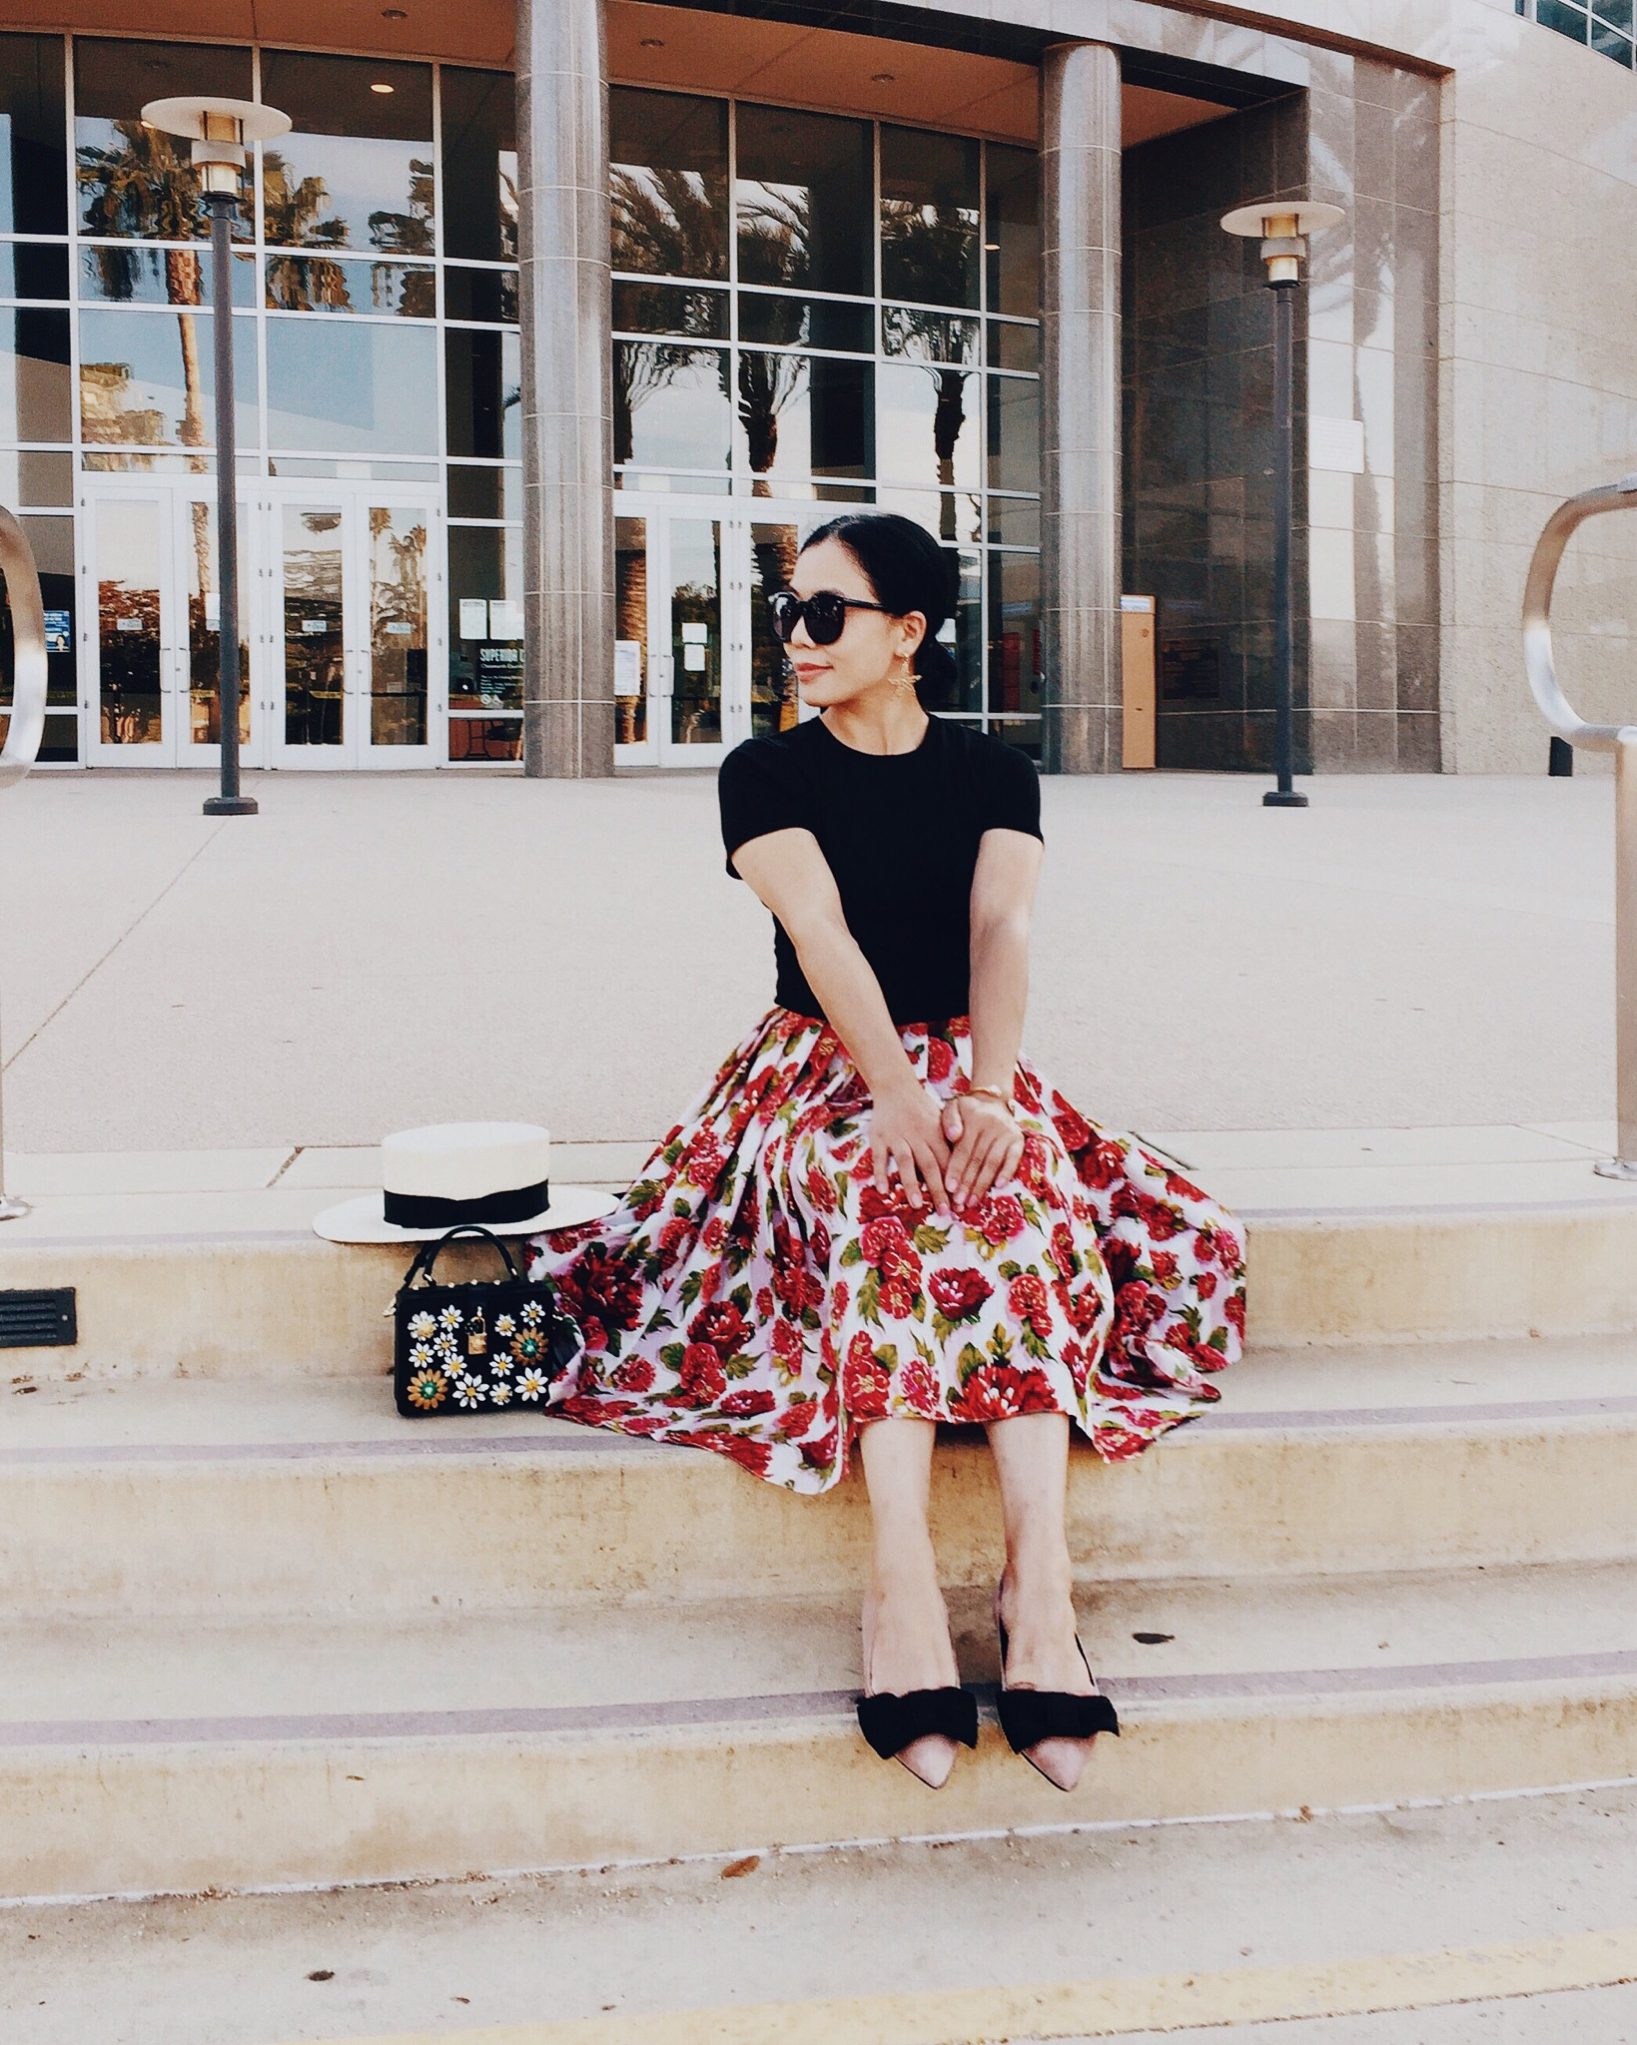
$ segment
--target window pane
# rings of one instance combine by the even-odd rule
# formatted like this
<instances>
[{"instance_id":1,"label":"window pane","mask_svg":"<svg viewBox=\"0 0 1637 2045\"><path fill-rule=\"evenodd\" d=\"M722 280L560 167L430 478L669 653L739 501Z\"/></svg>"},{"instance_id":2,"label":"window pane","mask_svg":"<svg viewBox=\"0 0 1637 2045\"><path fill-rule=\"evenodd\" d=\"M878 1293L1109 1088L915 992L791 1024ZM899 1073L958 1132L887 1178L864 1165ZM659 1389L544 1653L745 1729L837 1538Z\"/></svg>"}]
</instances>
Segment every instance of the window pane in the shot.
<instances>
[{"instance_id":1,"label":"window pane","mask_svg":"<svg viewBox=\"0 0 1637 2045\"><path fill-rule=\"evenodd\" d=\"M988 705L991 712L1021 711L1038 712L1042 705L1039 558L1031 555L994 554L989 557L990 596Z\"/></svg>"},{"instance_id":2,"label":"window pane","mask_svg":"<svg viewBox=\"0 0 1637 2045\"><path fill-rule=\"evenodd\" d=\"M448 564L450 679L450 709L521 709L523 697L524 649L520 631L523 594L522 535L518 529L451 527L448 533Z\"/></svg>"},{"instance_id":3,"label":"window pane","mask_svg":"<svg viewBox=\"0 0 1637 2045\"><path fill-rule=\"evenodd\" d=\"M737 465L759 475L782 479L821 476L867 477L874 472L869 437L869 364L747 349L740 352L736 428Z\"/></svg>"},{"instance_id":4,"label":"window pane","mask_svg":"<svg viewBox=\"0 0 1637 2045\"><path fill-rule=\"evenodd\" d=\"M81 39L75 40L76 92L74 131L81 231L96 236L169 241L208 238L209 223L185 141L146 127L140 121L140 106L157 97L214 95L248 99L252 97L250 51L198 45ZM242 211L234 233L250 237Z\"/></svg>"},{"instance_id":5,"label":"window pane","mask_svg":"<svg viewBox=\"0 0 1637 2045\"><path fill-rule=\"evenodd\" d=\"M481 718L454 715L449 721L449 757L452 764L486 761L517 761L522 759L522 716L514 715L509 717Z\"/></svg>"},{"instance_id":6,"label":"window pane","mask_svg":"<svg viewBox=\"0 0 1637 2045\"><path fill-rule=\"evenodd\" d=\"M520 469L513 467L469 467L452 464L448 471L448 509L450 518L497 519L520 519L522 515L522 482Z\"/></svg>"},{"instance_id":7,"label":"window pane","mask_svg":"<svg viewBox=\"0 0 1637 2045\"><path fill-rule=\"evenodd\" d=\"M504 329L450 329L445 336L447 433L449 455L521 459L521 379L519 335Z\"/></svg>"},{"instance_id":8,"label":"window pane","mask_svg":"<svg viewBox=\"0 0 1637 2045\"><path fill-rule=\"evenodd\" d=\"M983 540L982 499L975 493L923 490L884 487L876 494L880 509L895 511L922 524L947 544Z\"/></svg>"},{"instance_id":9,"label":"window pane","mask_svg":"<svg viewBox=\"0 0 1637 2045\"><path fill-rule=\"evenodd\" d=\"M989 378L988 482L992 489L1038 493L1040 487L1040 385L1036 380L993 376Z\"/></svg>"},{"instance_id":10,"label":"window pane","mask_svg":"<svg viewBox=\"0 0 1637 2045\"><path fill-rule=\"evenodd\" d=\"M730 414L727 391L728 351L642 342L614 342L613 359L614 462L668 468L727 469L729 456Z\"/></svg>"},{"instance_id":11,"label":"window pane","mask_svg":"<svg viewBox=\"0 0 1637 2045\"><path fill-rule=\"evenodd\" d=\"M266 300L269 307L288 311L390 313L419 318L435 317L435 273L431 266L274 254L267 259Z\"/></svg>"},{"instance_id":12,"label":"window pane","mask_svg":"<svg viewBox=\"0 0 1637 2045\"><path fill-rule=\"evenodd\" d=\"M745 104L738 109L738 154L735 191L740 276L744 282L847 293L866 293L873 287L871 132L866 122Z\"/></svg>"},{"instance_id":13,"label":"window pane","mask_svg":"<svg viewBox=\"0 0 1637 2045\"><path fill-rule=\"evenodd\" d=\"M0 242L0 297L66 301L68 294L68 252L65 246L42 243L20 243Z\"/></svg>"},{"instance_id":14,"label":"window pane","mask_svg":"<svg viewBox=\"0 0 1637 2045\"><path fill-rule=\"evenodd\" d=\"M979 429L977 415L978 381L975 375L950 368L934 368L908 364L885 364L878 369L877 435L879 472L882 478L927 487L976 491L980 486Z\"/></svg>"},{"instance_id":15,"label":"window pane","mask_svg":"<svg viewBox=\"0 0 1637 2045\"><path fill-rule=\"evenodd\" d=\"M213 293L213 258L209 249L187 248L157 249L125 241L82 245L79 258L80 296L124 303L210 306ZM236 307L252 308L256 301L256 265L252 253L236 251L233 266L233 300Z\"/></svg>"},{"instance_id":16,"label":"window pane","mask_svg":"<svg viewBox=\"0 0 1637 2045\"><path fill-rule=\"evenodd\" d=\"M613 286L613 325L616 330L685 336L698 339L726 339L729 331L729 294L722 290L616 281Z\"/></svg>"},{"instance_id":17,"label":"window pane","mask_svg":"<svg viewBox=\"0 0 1637 2045\"><path fill-rule=\"evenodd\" d=\"M882 287L885 295L932 303L975 306L978 302L979 145L975 140L883 125L881 132L881 237Z\"/></svg>"},{"instance_id":18,"label":"window pane","mask_svg":"<svg viewBox=\"0 0 1637 2045\"><path fill-rule=\"evenodd\" d=\"M978 324L977 320L911 308L886 306L882 314L882 352L925 362L976 363L978 358Z\"/></svg>"},{"instance_id":19,"label":"window pane","mask_svg":"<svg viewBox=\"0 0 1637 2045\"><path fill-rule=\"evenodd\" d=\"M991 143L986 145L987 197L985 228L988 306L990 311L1036 319L1041 308L1038 156L1032 151Z\"/></svg>"},{"instance_id":20,"label":"window pane","mask_svg":"<svg viewBox=\"0 0 1637 2045\"><path fill-rule=\"evenodd\" d=\"M485 270L452 265L445 269L445 314L448 319L498 324L517 324L519 318L518 301L518 276L515 270Z\"/></svg>"},{"instance_id":21,"label":"window pane","mask_svg":"<svg viewBox=\"0 0 1637 2045\"><path fill-rule=\"evenodd\" d=\"M49 310L0 310L0 442L32 441L67 442L71 435L68 313Z\"/></svg>"},{"instance_id":22,"label":"window pane","mask_svg":"<svg viewBox=\"0 0 1637 2045\"><path fill-rule=\"evenodd\" d=\"M35 451L17 451L0 448L0 503L12 508L33 507L67 507L73 504L73 467L71 454Z\"/></svg>"},{"instance_id":23,"label":"window pane","mask_svg":"<svg viewBox=\"0 0 1637 2045\"><path fill-rule=\"evenodd\" d=\"M73 518L24 517L20 522L38 567L47 638L47 704L72 707L76 704L75 629L76 576ZM4 710L10 703L15 664L7 587L0 582L0 732L4 729ZM65 757L60 748L66 730L69 759L74 757L72 721L51 719L48 730L55 726L59 747L54 757ZM41 757L47 757L43 743Z\"/></svg>"},{"instance_id":24,"label":"window pane","mask_svg":"<svg viewBox=\"0 0 1637 2045\"><path fill-rule=\"evenodd\" d=\"M1564 0L1538 0L1537 19L1541 24L1584 43L1588 33L1588 18L1583 8L1566 4Z\"/></svg>"},{"instance_id":25,"label":"window pane","mask_svg":"<svg viewBox=\"0 0 1637 2045\"><path fill-rule=\"evenodd\" d=\"M739 301L740 339L777 345L801 345L873 355L871 310L867 306L763 292L744 292Z\"/></svg>"},{"instance_id":26,"label":"window pane","mask_svg":"<svg viewBox=\"0 0 1637 2045\"><path fill-rule=\"evenodd\" d=\"M262 58L263 98L292 116L294 130L264 149L264 229L267 242L285 246L317 246L429 255L433 253L433 198L431 71L424 65L271 51ZM376 84L390 84L390 94L373 91Z\"/></svg>"},{"instance_id":27,"label":"window pane","mask_svg":"<svg viewBox=\"0 0 1637 2045\"><path fill-rule=\"evenodd\" d=\"M66 118L64 94L64 45L61 37L0 34L0 232L66 233Z\"/></svg>"},{"instance_id":28,"label":"window pane","mask_svg":"<svg viewBox=\"0 0 1637 2045\"><path fill-rule=\"evenodd\" d=\"M1622 31L1629 37L1633 29L1634 13L1633 0L1594 0L1594 12L1605 22Z\"/></svg>"},{"instance_id":29,"label":"window pane","mask_svg":"<svg viewBox=\"0 0 1637 2045\"><path fill-rule=\"evenodd\" d=\"M280 449L393 454L435 453L437 417L435 330L428 328L273 317L266 322L269 445Z\"/></svg>"},{"instance_id":30,"label":"window pane","mask_svg":"<svg viewBox=\"0 0 1637 2045\"><path fill-rule=\"evenodd\" d=\"M516 260L518 256L517 146L515 136L515 85L510 73L475 71L445 65L441 73L444 233L445 254L484 260Z\"/></svg>"},{"instance_id":31,"label":"window pane","mask_svg":"<svg viewBox=\"0 0 1637 2045\"><path fill-rule=\"evenodd\" d=\"M1630 67L1632 63L1632 42L1630 37L1594 21L1591 30L1592 48Z\"/></svg>"},{"instance_id":32,"label":"window pane","mask_svg":"<svg viewBox=\"0 0 1637 2045\"><path fill-rule=\"evenodd\" d=\"M614 86L610 91L612 250L613 268L647 274L715 278L727 275L727 110L724 102Z\"/></svg>"},{"instance_id":33,"label":"window pane","mask_svg":"<svg viewBox=\"0 0 1637 2045\"><path fill-rule=\"evenodd\" d=\"M989 539L1000 544L1038 548L1041 543L1040 520L1040 502L1038 498L1011 498L992 495L988 500L989 520Z\"/></svg>"},{"instance_id":34,"label":"window pane","mask_svg":"<svg viewBox=\"0 0 1637 2045\"><path fill-rule=\"evenodd\" d=\"M989 321L989 363L991 367L1034 373L1040 368L1040 330L1038 326L1002 321Z\"/></svg>"},{"instance_id":35,"label":"window pane","mask_svg":"<svg viewBox=\"0 0 1637 2045\"><path fill-rule=\"evenodd\" d=\"M213 314L189 310L170 315L92 308L79 313L82 430L84 441L123 444L198 447L214 443L214 359ZM235 426L241 450L259 446L255 332L252 320L235 320Z\"/></svg>"}]
</instances>

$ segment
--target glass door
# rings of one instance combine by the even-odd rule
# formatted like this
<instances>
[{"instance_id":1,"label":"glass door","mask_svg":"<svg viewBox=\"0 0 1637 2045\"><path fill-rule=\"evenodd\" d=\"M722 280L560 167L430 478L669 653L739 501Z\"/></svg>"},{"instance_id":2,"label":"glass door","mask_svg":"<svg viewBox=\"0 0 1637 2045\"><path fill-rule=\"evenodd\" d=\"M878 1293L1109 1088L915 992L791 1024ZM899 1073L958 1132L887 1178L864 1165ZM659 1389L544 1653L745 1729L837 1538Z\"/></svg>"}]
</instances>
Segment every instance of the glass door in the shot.
<instances>
[{"instance_id":1,"label":"glass door","mask_svg":"<svg viewBox=\"0 0 1637 2045\"><path fill-rule=\"evenodd\" d=\"M82 502L86 535L83 573L90 587L83 611L91 677L92 730L86 757L91 764L161 766L218 764L218 591L214 486L193 481L179 487L163 480L100 479ZM256 652L255 505L242 498L239 507L241 678L240 712L241 758L247 767L261 764L262 727L255 713Z\"/></svg>"},{"instance_id":2,"label":"glass door","mask_svg":"<svg viewBox=\"0 0 1637 2045\"><path fill-rule=\"evenodd\" d=\"M789 581L803 537L831 513L828 505L748 502L727 509L721 502L642 499L640 513L630 494L617 507L615 526L615 645L616 761L637 765L711 765L746 736L776 734L802 720L799 692L768 621L766 598Z\"/></svg>"},{"instance_id":3,"label":"glass door","mask_svg":"<svg viewBox=\"0 0 1637 2045\"><path fill-rule=\"evenodd\" d=\"M725 690L730 671L724 560L731 534L730 523L717 513L672 512L666 518L648 520L650 539L661 542L662 564L656 579L650 552L650 601L654 649L650 698L659 765L712 764L724 751Z\"/></svg>"},{"instance_id":4,"label":"glass door","mask_svg":"<svg viewBox=\"0 0 1637 2045\"><path fill-rule=\"evenodd\" d=\"M190 487L175 494L171 555L174 566L177 619L177 728L181 764L220 767L220 599L215 491ZM242 497L237 507L238 619L240 649L239 734L241 766L263 766L267 720L260 704L259 671L263 637L255 628L259 592L254 570L258 532L257 505Z\"/></svg>"},{"instance_id":5,"label":"glass door","mask_svg":"<svg viewBox=\"0 0 1637 2045\"><path fill-rule=\"evenodd\" d=\"M747 594L745 634L748 646L748 674L747 735L772 736L801 722L800 695L794 675L789 670L785 650L772 632L767 603L768 595L789 583L804 530L820 521L811 515L802 524L794 518L757 518L746 527Z\"/></svg>"},{"instance_id":6,"label":"glass door","mask_svg":"<svg viewBox=\"0 0 1637 2045\"><path fill-rule=\"evenodd\" d=\"M311 767L424 766L434 764L433 729L442 730L444 702L433 686L436 605L431 588L438 572L432 541L436 515L433 498L397 488L323 486L276 491L268 508L272 566L269 647L275 697L270 707L276 765Z\"/></svg>"},{"instance_id":7,"label":"glass door","mask_svg":"<svg viewBox=\"0 0 1637 2045\"><path fill-rule=\"evenodd\" d=\"M739 645L734 630L733 528L720 503L643 500L639 514L628 499L617 507L615 526L615 632L614 665L616 764L659 765L713 765L740 735L735 714Z\"/></svg>"}]
</instances>

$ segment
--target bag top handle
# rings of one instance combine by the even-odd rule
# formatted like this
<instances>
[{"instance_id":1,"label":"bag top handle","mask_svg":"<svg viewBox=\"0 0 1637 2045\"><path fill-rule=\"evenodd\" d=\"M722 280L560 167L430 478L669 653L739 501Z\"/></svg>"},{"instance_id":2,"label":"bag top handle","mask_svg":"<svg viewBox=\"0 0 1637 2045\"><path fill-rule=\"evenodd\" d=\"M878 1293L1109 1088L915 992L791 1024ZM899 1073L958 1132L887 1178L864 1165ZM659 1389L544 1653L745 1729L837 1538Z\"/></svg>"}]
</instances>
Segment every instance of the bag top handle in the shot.
<instances>
[{"instance_id":1,"label":"bag top handle","mask_svg":"<svg viewBox=\"0 0 1637 2045\"><path fill-rule=\"evenodd\" d=\"M412 1261L403 1282L406 1287L414 1283L418 1275L432 1282L436 1261L443 1248L459 1236L475 1236L486 1240L500 1253L511 1280L521 1281L522 1276L507 1245L489 1229L475 1222L452 1226L442 1237L423 1245Z\"/></svg>"}]
</instances>

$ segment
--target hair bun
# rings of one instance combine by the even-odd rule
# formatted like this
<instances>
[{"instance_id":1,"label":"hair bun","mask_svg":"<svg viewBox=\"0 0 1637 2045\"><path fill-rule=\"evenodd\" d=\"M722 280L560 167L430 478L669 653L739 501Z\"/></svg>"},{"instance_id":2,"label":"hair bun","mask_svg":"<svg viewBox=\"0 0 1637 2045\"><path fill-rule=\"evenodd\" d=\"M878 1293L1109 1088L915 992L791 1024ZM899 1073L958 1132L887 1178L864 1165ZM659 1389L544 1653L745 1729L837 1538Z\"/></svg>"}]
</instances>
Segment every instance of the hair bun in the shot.
<instances>
[{"instance_id":1,"label":"hair bun","mask_svg":"<svg viewBox=\"0 0 1637 2045\"><path fill-rule=\"evenodd\" d=\"M922 680L937 684L952 683L958 676L958 667L954 654L944 642L928 634L921 642L914 663L917 676Z\"/></svg>"}]
</instances>

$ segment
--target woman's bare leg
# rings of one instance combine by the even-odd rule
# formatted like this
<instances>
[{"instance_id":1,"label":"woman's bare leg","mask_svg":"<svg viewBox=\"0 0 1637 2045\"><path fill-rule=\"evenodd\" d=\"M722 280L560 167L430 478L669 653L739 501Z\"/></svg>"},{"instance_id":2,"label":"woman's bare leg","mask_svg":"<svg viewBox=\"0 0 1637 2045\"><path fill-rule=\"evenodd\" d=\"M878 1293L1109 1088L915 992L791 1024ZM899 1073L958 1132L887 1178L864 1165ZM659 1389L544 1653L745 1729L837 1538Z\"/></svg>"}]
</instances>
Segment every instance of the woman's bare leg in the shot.
<instances>
[{"instance_id":1,"label":"woman's bare leg","mask_svg":"<svg viewBox=\"0 0 1637 2045\"><path fill-rule=\"evenodd\" d=\"M1065 1526L1069 1421L1063 1413L1021 1415L989 1424L987 1431L1000 1482L1007 1556L1001 1591L1001 1617L1008 1634L1007 1681L1012 1685L1089 1695L1091 1686L1075 1642L1076 1622L1072 1599L1073 1579ZM1090 1743L1052 1738L1029 1750L1039 1765L1066 1788L1073 1788L1085 1766Z\"/></svg>"},{"instance_id":2,"label":"woman's bare leg","mask_svg":"<svg viewBox=\"0 0 1637 2045\"><path fill-rule=\"evenodd\" d=\"M871 1655L864 1679L875 1691L897 1694L960 1682L927 1519L935 1423L903 1416L873 1421L860 1429L859 1446L871 1506L873 1538L871 1579L865 1596L864 1631ZM942 1786L956 1757L957 1743L941 1735L927 1735L904 1749L906 1764L934 1787Z\"/></svg>"}]
</instances>

